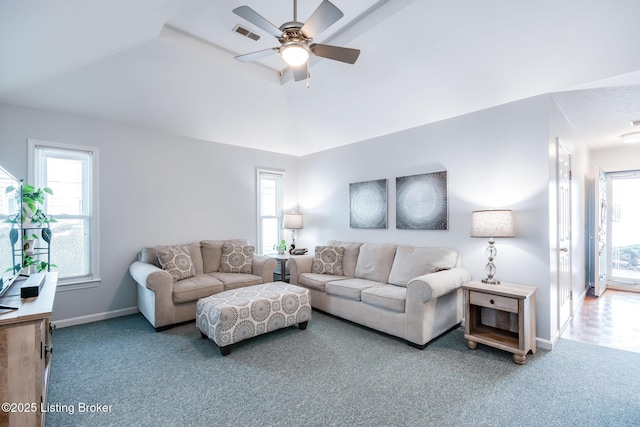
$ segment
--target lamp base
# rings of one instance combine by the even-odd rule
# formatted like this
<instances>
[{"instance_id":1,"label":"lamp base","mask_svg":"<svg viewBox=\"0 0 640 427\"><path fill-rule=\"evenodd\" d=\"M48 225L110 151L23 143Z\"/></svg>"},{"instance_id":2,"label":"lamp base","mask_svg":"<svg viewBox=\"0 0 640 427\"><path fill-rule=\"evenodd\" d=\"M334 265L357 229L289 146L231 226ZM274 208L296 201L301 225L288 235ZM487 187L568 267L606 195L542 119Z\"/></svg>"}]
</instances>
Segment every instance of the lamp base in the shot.
<instances>
[{"instance_id":1,"label":"lamp base","mask_svg":"<svg viewBox=\"0 0 640 427\"><path fill-rule=\"evenodd\" d=\"M494 285L499 285L500 283L501 282L497 280L492 278L486 278L481 280L482 284L483 283Z\"/></svg>"}]
</instances>

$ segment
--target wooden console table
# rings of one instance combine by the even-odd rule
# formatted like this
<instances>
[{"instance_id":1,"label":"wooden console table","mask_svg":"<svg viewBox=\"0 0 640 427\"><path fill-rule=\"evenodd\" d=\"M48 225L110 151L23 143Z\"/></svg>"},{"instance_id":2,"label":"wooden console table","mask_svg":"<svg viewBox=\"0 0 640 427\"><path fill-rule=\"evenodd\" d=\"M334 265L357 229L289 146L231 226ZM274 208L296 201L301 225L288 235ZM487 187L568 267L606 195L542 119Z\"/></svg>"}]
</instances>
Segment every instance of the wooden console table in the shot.
<instances>
[{"instance_id":1,"label":"wooden console table","mask_svg":"<svg viewBox=\"0 0 640 427\"><path fill-rule=\"evenodd\" d=\"M45 426L45 413L40 410L46 408L48 383L50 373L52 348L51 343L51 315L57 284L57 273L47 273L45 282L37 297L20 299L20 282L16 282L0 300L0 304L17 307L16 311L0 310L0 403L4 404L0 412L0 426Z\"/></svg>"},{"instance_id":2,"label":"wooden console table","mask_svg":"<svg viewBox=\"0 0 640 427\"><path fill-rule=\"evenodd\" d=\"M514 363L523 364L529 351L535 354L536 350L535 295L536 287L504 283L496 285L483 283L479 281L470 281L463 285L465 296L465 337L469 348L475 349L478 343L490 346L513 353Z\"/></svg>"}]
</instances>

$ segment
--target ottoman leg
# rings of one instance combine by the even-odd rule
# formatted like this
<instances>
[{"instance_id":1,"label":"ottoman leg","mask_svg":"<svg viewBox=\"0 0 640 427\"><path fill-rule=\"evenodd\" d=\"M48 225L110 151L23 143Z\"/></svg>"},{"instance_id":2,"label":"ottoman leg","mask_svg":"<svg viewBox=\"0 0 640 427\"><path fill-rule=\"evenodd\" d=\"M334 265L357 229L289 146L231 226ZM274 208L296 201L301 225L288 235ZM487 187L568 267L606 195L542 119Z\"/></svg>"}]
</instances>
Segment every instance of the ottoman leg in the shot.
<instances>
[{"instance_id":1,"label":"ottoman leg","mask_svg":"<svg viewBox=\"0 0 640 427\"><path fill-rule=\"evenodd\" d=\"M208 338L207 335L205 335L202 331L201 334L201 338L204 339Z\"/></svg>"},{"instance_id":2,"label":"ottoman leg","mask_svg":"<svg viewBox=\"0 0 640 427\"><path fill-rule=\"evenodd\" d=\"M231 350L231 345L226 346L220 347L219 347L221 355L224 356L226 356L230 354Z\"/></svg>"},{"instance_id":3,"label":"ottoman leg","mask_svg":"<svg viewBox=\"0 0 640 427\"><path fill-rule=\"evenodd\" d=\"M306 330L308 322L309 321L305 321L298 324L300 330Z\"/></svg>"}]
</instances>

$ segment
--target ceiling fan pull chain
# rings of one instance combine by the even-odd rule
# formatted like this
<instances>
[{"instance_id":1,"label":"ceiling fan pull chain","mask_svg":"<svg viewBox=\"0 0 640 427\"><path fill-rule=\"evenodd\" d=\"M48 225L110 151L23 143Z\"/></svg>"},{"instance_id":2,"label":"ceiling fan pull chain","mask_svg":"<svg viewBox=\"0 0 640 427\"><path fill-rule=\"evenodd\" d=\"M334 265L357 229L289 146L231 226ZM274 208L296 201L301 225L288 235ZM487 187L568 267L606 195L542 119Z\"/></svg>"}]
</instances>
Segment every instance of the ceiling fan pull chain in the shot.
<instances>
[{"instance_id":1,"label":"ceiling fan pull chain","mask_svg":"<svg viewBox=\"0 0 640 427\"><path fill-rule=\"evenodd\" d=\"M307 89L310 88L310 78L309 65L309 61L307 61L306 66L306 72L307 76L306 87Z\"/></svg>"}]
</instances>

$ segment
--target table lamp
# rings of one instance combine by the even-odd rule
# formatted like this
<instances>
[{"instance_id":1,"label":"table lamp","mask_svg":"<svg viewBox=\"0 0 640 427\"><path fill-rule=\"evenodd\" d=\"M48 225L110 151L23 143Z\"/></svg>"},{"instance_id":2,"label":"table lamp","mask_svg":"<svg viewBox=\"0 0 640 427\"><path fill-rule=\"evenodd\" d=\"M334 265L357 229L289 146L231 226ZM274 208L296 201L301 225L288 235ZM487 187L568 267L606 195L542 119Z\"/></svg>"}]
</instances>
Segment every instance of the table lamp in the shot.
<instances>
[{"instance_id":1,"label":"table lamp","mask_svg":"<svg viewBox=\"0 0 640 427\"><path fill-rule=\"evenodd\" d=\"M295 230L303 228L303 219L302 214L298 213L290 213L288 214L284 214L283 223L283 229L291 229L291 238L292 240L291 249L295 249Z\"/></svg>"},{"instance_id":2,"label":"table lamp","mask_svg":"<svg viewBox=\"0 0 640 427\"><path fill-rule=\"evenodd\" d=\"M488 238L489 244L485 252L489 261L485 267L487 278L481 280L484 283L497 285L501 283L494 278L496 272L496 268L493 261L498 253L494 245L496 238L515 237L513 218L512 210L481 210L472 212L472 218L471 237L477 237Z\"/></svg>"}]
</instances>

